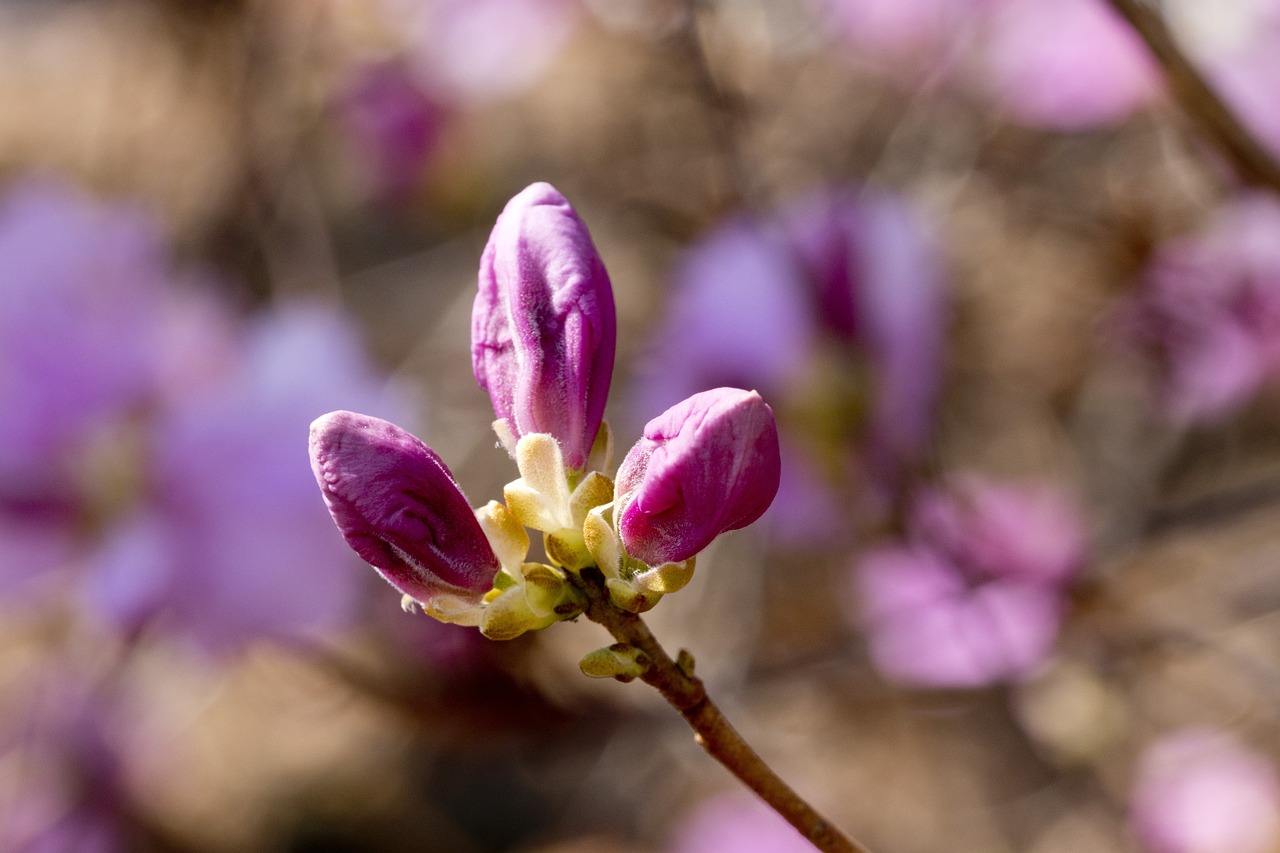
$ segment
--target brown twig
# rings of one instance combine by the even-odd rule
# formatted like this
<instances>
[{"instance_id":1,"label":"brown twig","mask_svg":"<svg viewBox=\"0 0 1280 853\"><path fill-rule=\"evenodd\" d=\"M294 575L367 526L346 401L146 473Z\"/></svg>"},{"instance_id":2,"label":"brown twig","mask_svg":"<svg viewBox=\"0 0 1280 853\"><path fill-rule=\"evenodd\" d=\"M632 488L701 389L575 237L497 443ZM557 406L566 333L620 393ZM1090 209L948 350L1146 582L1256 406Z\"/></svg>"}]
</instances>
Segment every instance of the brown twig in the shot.
<instances>
[{"instance_id":1,"label":"brown twig","mask_svg":"<svg viewBox=\"0 0 1280 853\"><path fill-rule=\"evenodd\" d=\"M685 55L694 88L705 108L713 147L723 169L725 184L720 190L719 205L725 211L758 204L756 183L746 162L742 145L744 110L740 94L731 91L717 75L707 49L705 29L715 12L712 0L687 0L682 23L672 34L679 48Z\"/></svg>"},{"instance_id":2,"label":"brown twig","mask_svg":"<svg viewBox=\"0 0 1280 853\"><path fill-rule=\"evenodd\" d=\"M1232 162L1244 182L1280 193L1280 164L1225 103L1183 51L1159 12L1142 0L1108 0L1113 8L1129 22L1148 47L1161 67L1175 99L1208 138Z\"/></svg>"},{"instance_id":3,"label":"brown twig","mask_svg":"<svg viewBox=\"0 0 1280 853\"><path fill-rule=\"evenodd\" d=\"M593 568L581 572L581 587L588 596L587 617L605 627L616 640L639 649L647 660L648 666L640 678L657 689L670 704L679 711L696 733L696 740L713 757L782 816L817 848L825 853L869 853L868 849L844 834L815 810L776 774L731 725L707 694L703 682L691 673L691 665L679 664L668 655L639 616L619 609L611 603L601 575Z\"/></svg>"}]
</instances>

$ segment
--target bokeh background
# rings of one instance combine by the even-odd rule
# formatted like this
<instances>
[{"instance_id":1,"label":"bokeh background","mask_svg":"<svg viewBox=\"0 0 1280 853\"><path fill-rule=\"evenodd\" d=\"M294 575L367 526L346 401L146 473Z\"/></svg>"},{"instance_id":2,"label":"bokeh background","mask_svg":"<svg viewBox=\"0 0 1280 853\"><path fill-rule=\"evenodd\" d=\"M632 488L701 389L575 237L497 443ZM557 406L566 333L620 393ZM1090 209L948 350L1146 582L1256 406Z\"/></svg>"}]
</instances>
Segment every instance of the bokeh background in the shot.
<instances>
[{"instance_id":1,"label":"bokeh background","mask_svg":"<svg viewBox=\"0 0 1280 853\"><path fill-rule=\"evenodd\" d=\"M774 509L700 556L695 581L648 616L667 648L690 648L712 693L759 751L817 807L877 851L1280 851L1280 396L1280 196L1246 183L1168 86L1144 44L1103 0L9 0L0 4L0 849L16 851L783 853L807 847L699 750L680 718L644 685L587 680L576 661L608 638L585 620L501 644L400 611L398 596L345 548L316 490L303 448L308 422L332 408L365 411L410 427L445 458L476 506L517 475L489 429L493 411L471 377L468 328L481 248L504 201L535 180L553 182L586 220L615 285L620 353L607 415L623 452L649 419L690 392L725 384L760 389L780 419L786 475ZM1280 1L1167 0L1156 9L1185 53L1266 153L1280 158Z\"/></svg>"}]
</instances>

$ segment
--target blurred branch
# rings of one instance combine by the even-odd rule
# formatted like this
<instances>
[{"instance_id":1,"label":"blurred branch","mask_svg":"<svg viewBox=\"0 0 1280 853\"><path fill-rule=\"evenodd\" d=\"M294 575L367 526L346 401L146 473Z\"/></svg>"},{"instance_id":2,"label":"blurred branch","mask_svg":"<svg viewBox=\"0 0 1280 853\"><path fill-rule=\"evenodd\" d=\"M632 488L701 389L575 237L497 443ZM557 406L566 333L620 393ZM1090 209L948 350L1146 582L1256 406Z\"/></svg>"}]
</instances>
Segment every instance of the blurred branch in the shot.
<instances>
[{"instance_id":1,"label":"blurred branch","mask_svg":"<svg viewBox=\"0 0 1280 853\"><path fill-rule=\"evenodd\" d=\"M1111 6L1129 22L1146 44L1161 67L1175 99L1208 138L1235 167L1242 179L1251 185L1265 187L1280 194L1280 165L1226 104L1182 50L1160 13L1145 0L1108 0Z\"/></svg>"},{"instance_id":2,"label":"blurred branch","mask_svg":"<svg viewBox=\"0 0 1280 853\"><path fill-rule=\"evenodd\" d=\"M405 678L391 678L336 649L303 640L279 644L298 659L353 692L392 713L421 732L454 744L461 742L487 743L495 736L534 730L545 734L580 730L601 718L600 709L587 705L571 711L551 704L540 692L516 681L500 670L480 665L466 671L461 677L408 671Z\"/></svg>"},{"instance_id":3,"label":"blurred branch","mask_svg":"<svg viewBox=\"0 0 1280 853\"><path fill-rule=\"evenodd\" d=\"M704 683L692 674L692 658L685 652L681 652L679 664L671 659L639 616L619 609L612 604L600 573L594 569L584 569L580 575L582 588L588 596L587 617L605 627L617 641L638 649L647 660L641 679L657 689L695 731L697 742L714 758L752 790L817 848L825 853L870 853L867 849L841 832L804 800L773 771L732 726L707 694Z\"/></svg>"},{"instance_id":4,"label":"blurred branch","mask_svg":"<svg viewBox=\"0 0 1280 853\"><path fill-rule=\"evenodd\" d=\"M726 185L723 189L721 203L728 210L752 202L754 192L751 174L745 163L740 142L743 106L727 89L716 76L707 53L704 31L705 19L714 13L714 0L688 0L681 26L674 33L686 55L699 97L706 108L713 141L725 172Z\"/></svg>"},{"instance_id":5,"label":"blurred branch","mask_svg":"<svg viewBox=\"0 0 1280 853\"><path fill-rule=\"evenodd\" d=\"M1280 477L1274 477L1243 484L1214 493L1196 497L1178 504L1156 508L1149 513L1144 526L1144 534L1149 535L1159 535L1184 527L1204 527L1232 520L1246 514L1280 502Z\"/></svg>"}]
</instances>

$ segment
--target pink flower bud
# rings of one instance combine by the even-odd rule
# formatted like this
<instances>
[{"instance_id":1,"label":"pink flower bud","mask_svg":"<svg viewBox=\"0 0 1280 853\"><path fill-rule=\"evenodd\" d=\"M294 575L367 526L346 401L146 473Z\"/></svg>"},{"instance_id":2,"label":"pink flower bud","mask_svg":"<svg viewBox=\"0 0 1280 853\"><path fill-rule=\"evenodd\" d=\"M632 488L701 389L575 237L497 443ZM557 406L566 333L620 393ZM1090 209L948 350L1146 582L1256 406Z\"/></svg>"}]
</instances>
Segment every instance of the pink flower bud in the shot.
<instances>
[{"instance_id":1,"label":"pink flower bud","mask_svg":"<svg viewBox=\"0 0 1280 853\"><path fill-rule=\"evenodd\" d=\"M548 433L558 440L568 468L583 469L600 426L611 379L615 355L616 317L610 281L585 225L561 194L548 184L538 182L514 197L498 218L482 257L478 292L472 315L472 360L477 383L490 395L498 419L505 421L515 439L531 433Z\"/></svg>"},{"instance_id":2,"label":"pink flower bud","mask_svg":"<svg viewBox=\"0 0 1280 853\"><path fill-rule=\"evenodd\" d=\"M418 438L390 422L346 411L335 411L316 419L310 427L310 451L313 470L335 523L350 546L396 588L423 604L442 595L476 605L491 588L500 565L469 503L443 461Z\"/></svg>"},{"instance_id":3,"label":"pink flower bud","mask_svg":"<svg viewBox=\"0 0 1280 853\"><path fill-rule=\"evenodd\" d=\"M616 484L616 525L628 554L650 565L682 561L701 551L720 533L744 527L762 516L777 492L781 470L777 430L772 411L756 392L730 388L718 388L688 397L646 425L643 438L630 450L619 469Z\"/></svg>"}]
</instances>

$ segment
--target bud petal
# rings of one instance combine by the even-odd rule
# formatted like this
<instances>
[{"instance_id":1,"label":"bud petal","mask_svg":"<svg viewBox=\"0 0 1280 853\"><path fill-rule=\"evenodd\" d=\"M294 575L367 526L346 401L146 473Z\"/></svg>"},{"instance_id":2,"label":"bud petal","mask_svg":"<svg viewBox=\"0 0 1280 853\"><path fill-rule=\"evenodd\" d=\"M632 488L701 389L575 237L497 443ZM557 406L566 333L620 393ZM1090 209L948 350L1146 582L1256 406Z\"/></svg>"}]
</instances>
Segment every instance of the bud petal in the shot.
<instances>
[{"instance_id":1,"label":"bud petal","mask_svg":"<svg viewBox=\"0 0 1280 853\"><path fill-rule=\"evenodd\" d=\"M478 519L444 462L418 438L388 421L340 410L323 416L312 423L309 436L312 467L332 517L349 545L396 588L420 603L428 614L450 621L476 625L480 603L501 567Z\"/></svg>"},{"instance_id":2,"label":"bud petal","mask_svg":"<svg viewBox=\"0 0 1280 853\"><path fill-rule=\"evenodd\" d=\"M772 411L756 392L730 388L720 388L693 395L646 424L643 438L627 454L618 472L615 505L615 525L628 554L652 566L685 560L705 548L718 534L750 525L768 508L778 489L780 470L778 436Z\"/></svg>"},{"instance_id":3,"label":"bud petal","mask_svg":"<svg viewBox=\"0 0 1280 853\"><path fill-rule=\"evenodd\" d=\"M481 259L478 293L472 315L472 358L476 381L490 396L498 419L505 422L514 440L532 433L548 433L561 444L568 468L580 470L586 466L601 423L614 363L616 330L614 301L609 279L585 225L562 195L548 184L538 182L511 199L496 223Z\"/></svg>"}]
</instances>

